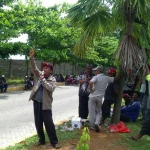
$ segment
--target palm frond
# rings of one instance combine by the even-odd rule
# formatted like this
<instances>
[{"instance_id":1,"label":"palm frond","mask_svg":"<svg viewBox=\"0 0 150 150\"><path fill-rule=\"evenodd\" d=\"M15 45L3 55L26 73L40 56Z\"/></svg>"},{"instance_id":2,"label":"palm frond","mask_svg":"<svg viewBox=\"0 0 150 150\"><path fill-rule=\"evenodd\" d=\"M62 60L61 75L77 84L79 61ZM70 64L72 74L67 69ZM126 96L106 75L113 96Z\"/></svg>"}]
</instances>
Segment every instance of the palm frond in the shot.
<instances>
[{"instance_id":1,"label":"palm frond","mask_svg":"<svg viewBox=\"0 0 150 150\"><path fill-rule=\"evenodd\" d=\"M125 34L124 34L122 38L118 47L115 56L116 54L116 60L119 61L123 71L125 72L129 72L129 70L134 70L134 71L140 68L145 64L146 64L147 58L146 59L146 54L144 49L140 49L136 43L136 42L133 36Z\"/></svg>"},{"instance_id":2,"label":"palm frond","mask_svg":"<svg viewBox=\"0 0 150 150\"><path fill-rule=\"evenodd\" d=\"M99 33L102 34L107 32L111 30L112 30L112 17L110 13L109 14L109 9L103 8L101 6L101 10L100 8L96 13L89 17L84 20L83 21L80 25L83 30L83 34L80 40L74 48L75 54L80 55L82 58L85 55L86 47L87 44L88 46L93 44L94 37Z\"/></svg>"},{"instance_id":3,"label":"palm frond","mask_svg":"<svg viewBox=\"0 0 150 150\"><path fill-rule=\"evenodd\" d=\"M71 23L76 25L78 24L88 17L89 17L97 12L98 9L102 6L104 6L103 3L104 5L104 1L102 0L79 0L77 4L69 9L68 12L68 17L71 21Z\"/></svg>"}]
</instances>

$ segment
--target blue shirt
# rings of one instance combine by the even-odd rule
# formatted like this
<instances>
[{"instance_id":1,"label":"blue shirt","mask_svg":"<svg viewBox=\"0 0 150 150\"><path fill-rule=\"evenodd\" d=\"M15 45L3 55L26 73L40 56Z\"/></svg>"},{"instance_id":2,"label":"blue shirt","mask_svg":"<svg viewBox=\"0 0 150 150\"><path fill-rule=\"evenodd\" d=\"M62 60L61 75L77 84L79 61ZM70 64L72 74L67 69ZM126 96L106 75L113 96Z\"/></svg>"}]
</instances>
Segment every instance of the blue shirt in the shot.
<instances>
[{"instance_id":1,"label":"blue shirt","mask_svg":"<svg viewBox=\"0 0 150 150\"><path fill-rule=\"evenodd\" d=\"M131 121L135 122L137 119L139 115L140 111L140 101L138 100L139 101L134 101L131 105L123 107L122 109L121 107L121 113L123 113L131 119Z\"/></svg>"},{"instance_id":2,"label":"blue shirt","mask_svg":"<svg viewBox=\"0 0 150 150\"><path fill-rule=\"evenodd\" d=\"M43 96L43 87L41 83L39 84L39 88L37 93L35 97L35 101L36 99L38 102L42 102Z\"/></svg>"}]
</instances>

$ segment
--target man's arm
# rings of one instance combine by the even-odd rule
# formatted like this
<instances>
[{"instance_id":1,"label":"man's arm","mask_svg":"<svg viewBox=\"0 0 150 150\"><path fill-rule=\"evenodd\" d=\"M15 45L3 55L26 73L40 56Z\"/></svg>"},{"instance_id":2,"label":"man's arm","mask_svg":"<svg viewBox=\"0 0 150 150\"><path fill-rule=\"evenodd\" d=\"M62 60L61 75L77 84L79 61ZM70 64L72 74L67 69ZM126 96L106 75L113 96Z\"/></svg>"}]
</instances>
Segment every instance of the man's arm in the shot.
<instances>
[{"instance_id":1,"label":"man's arm","mask_svg":"<svg viewBox=\"0 0 150 150\"><path fill-rule=\"evenodd\" d=\"M85 80L78 80L78 84L82 84L87 82L91 80L91 77L88 77L90 78L86 78Z\"/></svg>"},{"instance_id":2,"label":"man's arm","mask_svg":"<svg viewBox=\"0 0 150 150\"><path fill-rule=\"evenodd\" d=\"M138 78L138 82L137 82L135 87L134 90L134 91L138 91L139 88L142 82L142 80L140 76Z\"/></svg>"},{"instance_id":3,"label":"man's arm","mask_svg":"<svg viewBox=\"0 0 150 150\"><path fill-rule=\"evenodd\" d=\"M133 111L137 108L140 107L137 103L133 103L135 104L130 105L127 107L123 107L121 110L121 112L129 112Z\"/></svg>"},{"instance_id":4,"label":"man's arm","mask_svg":"<svg viewBox=\"0 0 150 150\"><path fill-rule=\"evenodd\" d=\"M56 80L53 76L52 81L47 80L44 78L40 81L42 81L43 88L44 86L48 91L53 92L54 92L54 91L56 87Z\"/></svg>"},{"instance_id":5,"label":"man's arm","mask_svg":"<svg viewBox=\"0 0 150 150\"><path fill-rule=\"evenodd\" d=\"M34 52L33 48L30 52L30 64L32 72L34 73L37 78L39 78L39 76L40 72L35 63L34 58Z\"/></svg>"},{"instance_id":6,"label":"man's arm","mask_svg":"<svg viewBox=\"0 0 150 150\"><path fill-rule=\"evenodd\" d=\"M94 84L91 80L89 83L89 87L90 93L91 93L95 92L93 90L93 84Z\"/></svg>"}]
</instances>

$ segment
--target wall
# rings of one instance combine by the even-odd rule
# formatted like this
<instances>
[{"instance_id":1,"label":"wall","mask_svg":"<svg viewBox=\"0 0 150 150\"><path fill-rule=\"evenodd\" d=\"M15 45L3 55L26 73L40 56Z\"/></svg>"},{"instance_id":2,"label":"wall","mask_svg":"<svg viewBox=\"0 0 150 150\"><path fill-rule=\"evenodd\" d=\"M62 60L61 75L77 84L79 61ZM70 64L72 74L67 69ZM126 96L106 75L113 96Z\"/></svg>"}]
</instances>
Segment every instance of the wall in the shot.
<instances>
[{"instance_id":1,"label":"wall","mask_svg":"<svg viewBox=\"0 0 150 150\"><path fill-rule=\"evenodd\" d=\"M8 60L0 59L0 70L2 73L3 74L8 78L23 78L28 74L29 76L30 72L30 67L29 63L25 60ZM69 64L62 63L61 65L55 65L54 67L53 74L55 74L55 73L64 75L73 73L78 75L80 72L84 71L84 68L83 68L79 66L73 66ZM36 63L39 69L41 70L41 65L42 61L36 60Z\"/></svg>"}]
</instances>

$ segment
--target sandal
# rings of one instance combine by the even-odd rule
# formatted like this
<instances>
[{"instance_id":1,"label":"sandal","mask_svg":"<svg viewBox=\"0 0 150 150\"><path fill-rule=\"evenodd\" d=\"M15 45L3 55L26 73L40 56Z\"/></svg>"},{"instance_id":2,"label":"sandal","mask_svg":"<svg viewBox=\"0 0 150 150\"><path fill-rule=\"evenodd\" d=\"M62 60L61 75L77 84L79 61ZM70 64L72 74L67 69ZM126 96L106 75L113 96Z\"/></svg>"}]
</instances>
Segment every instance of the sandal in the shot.
<instances>
[{"instance_id":1,"label":"sandal","mask_svg":"<svg viewBox=\"0 0 150 150\"><path fill-rule=\"evenodd\" d=\"M48 149L53 147L57 149L61 148L62 147L58 144L53 144L55 145L47 145L46 148Z\"/></svg>"},{"instance_id":2,"label":"sandal","mask_svg":"<svg viewBox=\"0 0 150 150\"><path fill-rule=\"evenodd\" d=\"M127 137L133 140L138 141L140 140L138 139L137 139L133 136L132 136Z\"/></svg>"}]
</instances>

